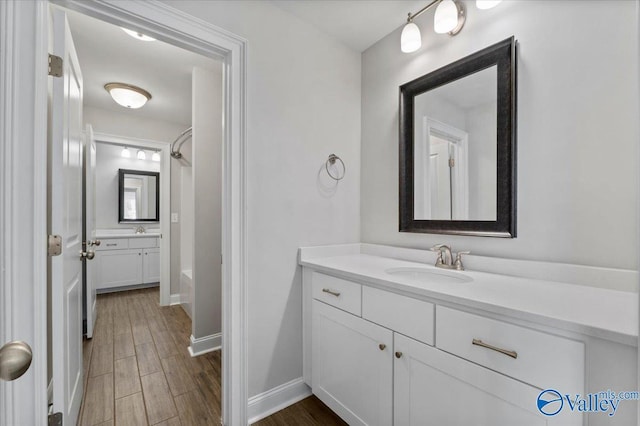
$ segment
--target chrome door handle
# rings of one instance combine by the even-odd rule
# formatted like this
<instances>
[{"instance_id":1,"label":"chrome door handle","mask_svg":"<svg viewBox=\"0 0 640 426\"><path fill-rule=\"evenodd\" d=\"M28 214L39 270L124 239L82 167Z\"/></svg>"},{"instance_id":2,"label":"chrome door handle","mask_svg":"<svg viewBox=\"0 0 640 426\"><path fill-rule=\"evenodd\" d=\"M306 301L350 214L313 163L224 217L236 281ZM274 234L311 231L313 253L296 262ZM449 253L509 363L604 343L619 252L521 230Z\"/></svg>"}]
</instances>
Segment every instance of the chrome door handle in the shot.
<instances>
[{"instance_id":1,"label":"chrome door handle","mask_svg":"<svg viewBox=\"0 0 640 426\"><path fill-rule=\"evenodd\" d=\"M336 297L339 297L341 293L340 292L336 292L331 290L327 288L323 288L322 291L326 293L330 294Z\"/></svg>"},{"instance_id":2,"label":"chrome door handle","mask_svg":"<svg viewBox=\"0 0 640 426\"><path fill-rule=\"evenodd\" d=\"M86 252L82 251L80 252L80 256L81 260L88 259L88 260L92 260L95 256L95 252L90 250Z\"/></svg>"},{"instance_id":3,"label":"chrome door handle","mask_svg":"<svg viewBox=\"0 0 640 426\"><path fill-rule=\"evenodd\" d=\"M27 343L20 341L14 341L7 343L0 348L0 379L7 381L12 381L22 376L27 371L31 364L32 358L32 351L30 347Z\"/></svg>"},{"instance_id":4,"label":"chrome door handle","mask_svg":"<svg viewBox=\"0 0 640 426\"><path fill-rule=\"evenodd\" d=\"M88 241L88 245L91 246L99 246L101 245L101 241L97 239L96 240L92 240Z\"/></svg>"},{"instance_id":5,"label":"chrome door handle","mask_svg":"<svg viewBox=\"0 0 640 426\"><path fill-rule=\"evenodd\" d=\"M472 344L478 346L486 348L495 351L513 358L516 359L518 355L516 351L508 350L497 347L483 342L482 340L473 338L475 339L472 340Z\"/></svg>"}]
</instances>

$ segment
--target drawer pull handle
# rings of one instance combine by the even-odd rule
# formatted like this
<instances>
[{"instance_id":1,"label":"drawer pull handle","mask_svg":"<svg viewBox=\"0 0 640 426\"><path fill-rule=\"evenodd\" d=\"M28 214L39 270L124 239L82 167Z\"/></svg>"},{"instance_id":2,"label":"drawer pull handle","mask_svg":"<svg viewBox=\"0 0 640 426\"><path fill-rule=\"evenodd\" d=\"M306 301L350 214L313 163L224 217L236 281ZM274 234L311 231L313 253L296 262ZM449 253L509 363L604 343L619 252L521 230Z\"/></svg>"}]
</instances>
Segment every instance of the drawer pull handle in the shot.
<instances>
[{"instance_id":1,"label":"drawer pull handle","mask_svg":"<svg viewBox=\"0 0 640 426\"><path fill-rule=\"evenodd\" d=\"M386 345L382 343L380 345L379 343L379 348L381 351L385 349L386 347Z\"/></svg>"},{"instance_id":2,"label":"drawer pull handle","mask_svg":"<svg viewBox=\"0 0 640 426\"><path fill-rule=\"evenodd\" d=\"M396 352L395 353L395 357L399 359L402 357L403 353L399 351L398 351Z\"/></svg>"},{"instance_id":3,"label":"drawer pull handle","mask_svg":"<svg viewBox=\"0 0 640 426\"><path fill-rule=\"evenodd\" d=\"M518 355L516 351L513 351L504 349L485 343L481 340L479 339L473 339L471 344L478 346L486 348L503 354L513 358L517 359Z\"/></svg>"},{"instance_id":4,"label":"drawer pull handle","mask_svg":"<svg viewBox=\"0 0 640 426\"><path fill-rule=\"evenodd\" d=\"M110 244L106 244L107 247L113 246L117 246L117 243L114 243ZM98 245L100 244L95 244Z\"/></svg>"},{"instance_id":5,"label":"drawer pull handle","mask_svg":"<svg viewBox=\"0 0 640 426\"><path fill-rule=\"evenodd\" d=\"M336 297L339 297L341 293L333 291L327 288L323 288L322 292L328 293Z\"/></svg>"}]
</instances>

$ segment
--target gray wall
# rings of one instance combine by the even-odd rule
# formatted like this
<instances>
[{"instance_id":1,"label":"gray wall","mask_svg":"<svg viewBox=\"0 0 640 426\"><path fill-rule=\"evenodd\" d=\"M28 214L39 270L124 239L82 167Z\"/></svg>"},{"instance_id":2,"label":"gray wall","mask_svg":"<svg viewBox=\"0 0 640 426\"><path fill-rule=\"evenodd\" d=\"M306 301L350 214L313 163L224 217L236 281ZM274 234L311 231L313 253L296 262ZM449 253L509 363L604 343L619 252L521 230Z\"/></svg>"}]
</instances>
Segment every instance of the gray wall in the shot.
<instances>
[{"instance_id":1,"label":"gray wall","mask_svg":"<svg viewBox=\"0 0 640 426\"><path fill-rule=\"evenodd\" d=\"M297 250L299 246L357 242L360 236L359 194L360 156L360 55L268 2L262 1L168 1L174 7L248 39L247 78L247 178L248 270L249 396L255 395L302 376L301 270L297 263ZM334 191L324 191L318 184L320 170L331 152L338 155L346 162L347 174Z\"/></svg>"},{"instance_id":2,"label":"gray wall","mask_svg":"<svg viewBox=\"0 0 640 426\"><path fill-rule=\"evenodd\" d=\"M103 133L118 136L152 140L163 142L171 142L185 129L191 125L190 123L184 124L133 117L127 114L93 107L85 105L83 112L84 116L84 122L93 126L94 132ZM180 266L180 223L171 223L171 290L171 294L179 294ZM171 211L180 213L180 169L172 159L171 168Z\"/></svg>"},{"instance_id":3,"label":"gray wall","mask_svg":"<svg viewBox=\"0 0 640 426\"><path fill-rule=\"evenodd\" d=\"M192 334L195 339L221 333L222 329L221 277L222 267L220 262L222 249L222 92L222 69L213 72L194 67L192 82L193 135L192 140L193 215L193 250L192 254L193 268Z\"/></svg>"},{"instance_id":4,"label":"gray wall","mask_svg":"<svg viewBox=\"0 0 640 426\"><path fill-rule=\"evenodd\" d=\"M467 21L461 33L454 37L433 34L433 12L425 13L415 21L422 31L424 46L417 52L405 55L399 50L401 27L364 52L362 58L361 234L364 242L419 248L426 248L438 243L447 243L459 250L472 250L475 254L630 269L638 268L637 214L638 171L638 49L636 1L541 1L505 1L493 10L480 11L469 1L467 5ZM398 233L398 86L513 35L519 41L518 64L518 239L506 239Z\"/></svg>"}]
</instances>

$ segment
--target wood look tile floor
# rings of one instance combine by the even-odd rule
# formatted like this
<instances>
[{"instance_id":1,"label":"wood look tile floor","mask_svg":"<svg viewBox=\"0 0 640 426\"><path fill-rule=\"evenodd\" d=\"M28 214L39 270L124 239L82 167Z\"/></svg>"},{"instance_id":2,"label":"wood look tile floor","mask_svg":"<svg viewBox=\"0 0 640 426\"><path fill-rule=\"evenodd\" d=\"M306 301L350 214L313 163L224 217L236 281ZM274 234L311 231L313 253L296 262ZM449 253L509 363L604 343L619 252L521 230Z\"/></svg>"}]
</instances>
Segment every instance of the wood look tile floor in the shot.
<instances>
[{"instance_id":1,"label":"wood look tile floor","mask_svg":"<svg viewBox=\"0 0 640 426\"><path fill-rule=\"evenodd\" d=\"M192 358L187 351L191 332L191 320L179 306L159 307L159 288L151 288L98 295L97 300L97 318L93 339L84 339L84 392L78 425L163 425L180 426L220 425L221 411L221 353L218 351ZM260 426L305 425L347 425L313 395L254 424Z\"/></svg>"}]
</instances>

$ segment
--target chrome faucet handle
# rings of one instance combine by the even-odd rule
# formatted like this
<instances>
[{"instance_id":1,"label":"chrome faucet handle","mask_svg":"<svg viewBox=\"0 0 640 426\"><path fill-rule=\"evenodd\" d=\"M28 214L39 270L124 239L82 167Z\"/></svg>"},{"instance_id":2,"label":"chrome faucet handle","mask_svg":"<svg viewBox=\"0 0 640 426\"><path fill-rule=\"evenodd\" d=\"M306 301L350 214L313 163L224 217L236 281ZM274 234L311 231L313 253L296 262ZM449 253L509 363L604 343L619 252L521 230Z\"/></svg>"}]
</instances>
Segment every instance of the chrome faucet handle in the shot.
<instances>
[{"instance_id":1,"label":"chrome faucet handle","mask_svg":"<svg viewBox=\"0 0 640 426\"><path fill-rule=\"evenodd\" d=\"M468 251L463 251L457 253L455 261L453 265L454 266L456 270L464 270L464 267L462 261L462 255L470 254L472 252Z\"/></svg>"}]
</instances>

